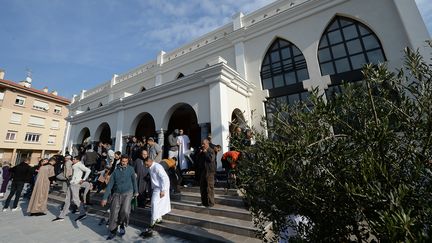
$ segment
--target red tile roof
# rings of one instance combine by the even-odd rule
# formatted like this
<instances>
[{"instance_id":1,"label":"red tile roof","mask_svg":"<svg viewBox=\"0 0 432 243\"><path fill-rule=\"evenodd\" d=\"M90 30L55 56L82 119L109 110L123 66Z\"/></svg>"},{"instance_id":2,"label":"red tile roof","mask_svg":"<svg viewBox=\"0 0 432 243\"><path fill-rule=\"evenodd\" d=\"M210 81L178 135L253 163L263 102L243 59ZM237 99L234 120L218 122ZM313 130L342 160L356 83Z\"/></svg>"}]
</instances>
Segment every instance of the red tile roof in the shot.
<instances>
[{"instance_id":1,"label":"red tile roof","mask_svg":"<svg viewBox=\"0 0 432 243\"><path fill-rule=\"evenodd\" d=\"M59 96L48 93L45 92L34 88L28 88L12 81L1 79L0 80L0 87L5 87L14 88L23 92L31 94L38 96L42 96L44 98L50 99L56 101L65 105L69 105L71 102L70 100L64 97Z\"/></svg>"}]
</instances>

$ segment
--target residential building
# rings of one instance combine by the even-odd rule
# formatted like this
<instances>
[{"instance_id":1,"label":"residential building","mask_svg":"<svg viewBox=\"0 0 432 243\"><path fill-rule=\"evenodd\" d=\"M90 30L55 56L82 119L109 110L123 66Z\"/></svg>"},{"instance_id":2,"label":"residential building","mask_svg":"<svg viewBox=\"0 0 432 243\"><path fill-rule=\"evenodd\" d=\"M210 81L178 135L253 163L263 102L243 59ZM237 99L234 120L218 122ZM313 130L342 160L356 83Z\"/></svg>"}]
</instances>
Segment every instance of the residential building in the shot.
<instances>
[{"instance_id":1,"label":"residential building","mask_svg":"<svg viewBox=\"0 0 432 243\"><path fill-rule=\"evenodd\" d=\"M32 164L36 164L40 158L48 158L62 150L62 146L64 138L66 123L65 119L68 115L67 105L71 104L68 99L58 96L56 91L49 93L47 87L40 91L31 87L31 78L27 77L25 81L18 83L4 79L4 71L0 69L0 117L3 117L0 121L0 161L6 161L16 165L21 162L26 158L30 158Z\"/></svg>"},{"instance_id":2,"label":"residential building","mask_svg":"<svg viewBox=\"0 0 432 243\"><path fill-rule=\"evenodd\" d=\"M367 63L385 63L393 70L402 65L404 47L419 48L420 52L428 57L424 41L430 38L415 1L394 0L278 0L246 16L241 13L234 16L231 22L177 49L167 53L162 51L155 59L119 75L114 74L112 79L90 90L84 90L73 98L68 119L72 126L67 142L69 148L85 141L112 141L116 150L124 150L127 136L156 136L160 144L164 144L164 138L176 128L181 128L190 136L192 146L199 146L201 138L212 135L213 143L222 145L224 151L228 150L228 139L233 123L260 128L261 117L272 114L271 100L290 104L299 100L307 100L310 91L317 87L321 95L337 92L342 81L354 82L362 80L361 67Z\"/></svg>"}]
</instances>

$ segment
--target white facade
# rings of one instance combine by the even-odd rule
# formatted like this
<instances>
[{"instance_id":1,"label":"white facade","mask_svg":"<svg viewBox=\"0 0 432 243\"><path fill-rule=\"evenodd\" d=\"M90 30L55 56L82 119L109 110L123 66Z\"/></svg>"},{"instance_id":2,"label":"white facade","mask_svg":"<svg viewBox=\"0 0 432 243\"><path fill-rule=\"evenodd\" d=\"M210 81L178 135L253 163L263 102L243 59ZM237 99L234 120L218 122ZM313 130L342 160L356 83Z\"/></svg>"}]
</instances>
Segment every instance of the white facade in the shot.
<instances>
[{"instance_id":1,"label":"white facade","mask_svg":"<svg viewBox=\"0 0 432 243\"><path fill-rule=\"evenodd\" d=\"M335 75L322 75L318 54L320 41L330 24L337 18L347 19L366 28L379 40L385 60L391 69L402 66L403 47L419 48L424 55L429 55L425 50L424 41L430 38L414 1L398 0L279 0L248 15L239 14L233 17L232 22L196 40L169 53L161 52L155 59L128 72L118 75L114 75L112 80L76 96L70 106L68 147L82 142L84 130L88 129L92 141L100 141L102 124L109 124L110 137L114 142L116 150L124 150L125 137L135 135L140 118L147 114L153 119L152 134L159 137L159 143L163 143L163 134L174 129L178 121L187 134L188 129L181 121L182 113L170 124L171 117L177 110L188 109L189 117L192 109L196 117L196 125L193 116L191 120L195 128L190 129L196 133L192 138L194 145L199 144L199 139L211 133L214 143L222 145L224 151L228 149L229 126L234 110L244 112L244 118L249 126L258 127L262 117L265 113L265 101L269 98L279 96L281 90L289 93L290 86L272 90L264 89L261 77L263 63L269 49L276 40L285 40L301 51L306 62L308 78L300 81L300 93L318 87L323 94L329 86L335 85ZM184 77L176 79L182 73ZM354 66L353 61L349 65Z\"/></svg>"}]
</instances>

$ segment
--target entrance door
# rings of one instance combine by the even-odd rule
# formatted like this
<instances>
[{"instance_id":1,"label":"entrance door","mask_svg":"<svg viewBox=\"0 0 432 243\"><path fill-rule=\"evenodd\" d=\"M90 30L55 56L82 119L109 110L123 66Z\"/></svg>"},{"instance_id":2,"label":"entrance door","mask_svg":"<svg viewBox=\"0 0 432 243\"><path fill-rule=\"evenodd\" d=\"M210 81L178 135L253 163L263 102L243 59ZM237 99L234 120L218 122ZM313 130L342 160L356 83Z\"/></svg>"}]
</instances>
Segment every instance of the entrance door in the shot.
<instances>
[{"instance_id":1,"label":"entrance door","mask_svg":"<svg viewBox=\"0 0 432 243\"><path fill-rule=\"evenodd\" d=\"M19 150L18 149L17 154L15 165L17 165L23 161L23 160L27 158L31 158L32 152L33 151L23 150Z\"/></svg>"}]
</instances>

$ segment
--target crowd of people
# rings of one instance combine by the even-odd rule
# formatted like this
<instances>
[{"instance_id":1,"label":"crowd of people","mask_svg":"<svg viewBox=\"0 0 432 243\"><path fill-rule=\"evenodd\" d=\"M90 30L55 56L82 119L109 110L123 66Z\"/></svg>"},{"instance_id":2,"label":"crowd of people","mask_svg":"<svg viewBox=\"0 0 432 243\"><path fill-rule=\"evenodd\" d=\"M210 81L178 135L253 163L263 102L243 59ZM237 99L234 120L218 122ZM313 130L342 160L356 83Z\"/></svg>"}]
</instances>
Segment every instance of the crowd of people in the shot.
<instances>
[{"instance_id":1,"label":"crowd of people","mask_svg":"<svg viewBox=\"0 0 432 243\"><path fill-rule=\"evenodd\" d=\"M168 137L168 156L164 156L162 148L152 137L144 138L131 137L124 154L119 151L114 152L109 143L99 142L96 147L91 144L81 146L71 154L67 153L65 156L57 155L49 159L41 159L38 165L31 167L29 158L11 168L9 164L4 164L1 171L3 182L0 188L0 197L4 196L9 180L12 180L10 192L3 204L3 211L8 211L12 200L15 196L11 209L13 211L22 210L18 205L25 183L29 184L26 195L30 199L26 211L29 216L42 216L47 214L48 195L54 184L67 195L59 213L53 222L62 222L70 211L80 211L75 221L87 218L86 205L91 205L90 194L103 192L102 206L109 205L109 215L107 224L109 231L108 239L112 239L117 235L125 234L131 209L131 202L136 201L138 207L151 207L150 229L143 231L143 236L147 235L155 225L162 222L162 216L171 211L170 195L180 193L182 182L182 176L191 170L195 171L196 182L200 184L201 200L200 205L207 207L214 207L214 189L217 153L221 150L219 145L212 144L210 137L201 141L201 147L192 155L189 138L182 129L175 129Z\"/></svg>"}]
</instances>

